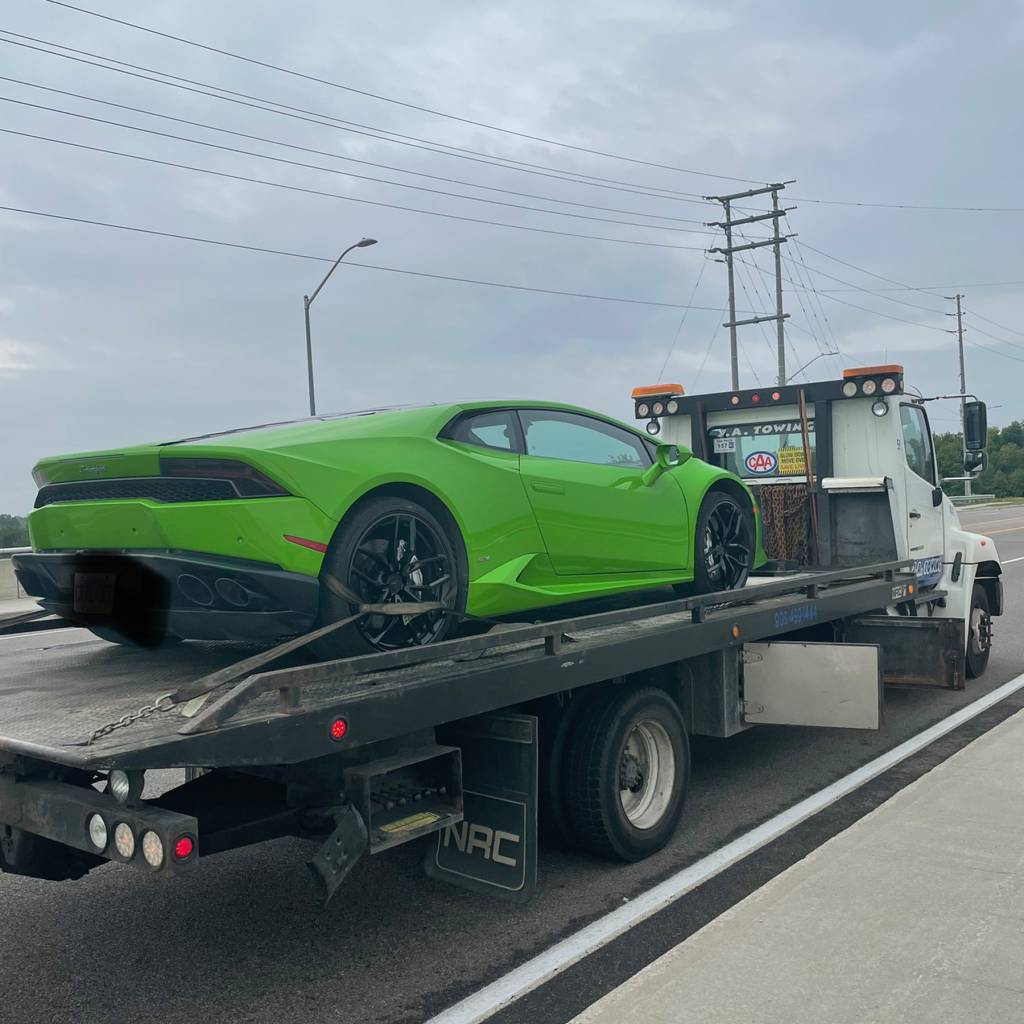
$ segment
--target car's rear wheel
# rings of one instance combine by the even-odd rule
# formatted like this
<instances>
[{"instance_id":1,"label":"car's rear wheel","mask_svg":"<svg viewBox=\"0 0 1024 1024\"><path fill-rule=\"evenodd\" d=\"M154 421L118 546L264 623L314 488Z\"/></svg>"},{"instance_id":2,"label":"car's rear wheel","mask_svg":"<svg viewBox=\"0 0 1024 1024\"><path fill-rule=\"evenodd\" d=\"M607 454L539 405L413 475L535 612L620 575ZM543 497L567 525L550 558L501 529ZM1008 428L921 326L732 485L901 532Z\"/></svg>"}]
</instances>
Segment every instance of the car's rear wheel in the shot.
<instances>
[{"instance_id":1,"label":"car's rear wheel","mask_svg":"<svg viewBox=\"0 0 1024 1024\"><path fill-rule=\"evenodd\" d=\"M755 530L751 505L724 491L711 491L700 505L695 533L694 578L692 586L680 589L689 594L701 594L742 588L747 581L755 556Z\"/></svg>"},{"instance_id":2,"label":"car's rear wheel","mask_svg":"<svg viewBox=\"0 0 1024 1024\"><path fill-rule=\"evenodd\" d=\"M359 505L343 522L327 552L321 574L320 625L353 615L358 608L323 584L324 574L330 574L366 604L439 602L456 612L465 608L465 575L454 537L433 511L422 504L402 497L382 496ZM445 639L457 624L457 617L440 609L413 615L369 614L313 643L314 651L322 657L338 657L424 645Z\"/></svg>"}]
</instances>

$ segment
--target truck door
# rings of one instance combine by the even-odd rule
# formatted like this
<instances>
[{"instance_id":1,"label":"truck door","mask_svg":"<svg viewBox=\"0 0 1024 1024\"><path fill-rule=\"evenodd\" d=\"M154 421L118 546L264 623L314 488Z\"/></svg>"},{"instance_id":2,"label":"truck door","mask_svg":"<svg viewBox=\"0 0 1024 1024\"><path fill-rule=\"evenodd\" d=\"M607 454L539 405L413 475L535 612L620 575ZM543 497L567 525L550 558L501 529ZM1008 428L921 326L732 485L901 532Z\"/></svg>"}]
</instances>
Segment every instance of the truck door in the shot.
<instances>
[{"instance_id":1,"label":"truck door","mask_svg":"<svg viewBox=\"0 0 1024 1024\"><path fill-rule=\"evenodd\" d=\"M653 463L648 445L642 438L615 425L580 414L560 410L520 409L526 451L520 460L521 476L554 569L559 576L648 571L685 568L689 563L692 546L686 503L672 473L665 473L649 486L643 483L642 474Z\"/></svg>"},{"instance_id":2,"label":"truck door","mask_svg":"<svg viewBox=\"0 0 1024 1024\"><path fill-rule=\"evenodd\" d=\"M926 413L920 405L903 402L900 406L901 439L904 452L904 469L906 496L908 551L922 587L937 583L943 570L945 536L943 506L934 502L938 486L936 461L930 428Z\"/></svg>"}]
</instances>

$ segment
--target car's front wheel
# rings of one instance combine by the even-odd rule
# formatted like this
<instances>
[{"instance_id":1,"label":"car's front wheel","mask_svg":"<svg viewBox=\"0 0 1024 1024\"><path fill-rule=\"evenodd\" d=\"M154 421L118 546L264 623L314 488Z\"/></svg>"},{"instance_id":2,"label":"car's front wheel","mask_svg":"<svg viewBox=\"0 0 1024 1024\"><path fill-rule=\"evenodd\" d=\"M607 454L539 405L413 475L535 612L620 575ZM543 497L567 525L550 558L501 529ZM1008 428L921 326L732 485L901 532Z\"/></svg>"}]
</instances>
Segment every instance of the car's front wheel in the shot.
<instances>
[{"instance_id":1,"label":"car's front wheel","mask_svg":"<svg viewBox=\"0 0 1024 1024\"><path fill-rule=\"evenodd\" d=\"M684 589L687 593L701 594L742 588L746 583L754 562L756 542L753 515L751 505L724 491L711 491L700 505L695 532L694 577L692 586Z\"/></svg>"},{"instance_id":2,"label":"car's front wheel","mask_svg":"<svg viewBox=\"0 0 1024 1024\"><path fill-rule=\"evenodd\" d=\"M434 512L416 501L392 495L369 499L346 517L327 551L321 573L320 622L321 626L355 614L357 607L322 582L328 573L366 604L438 602L456 612L465 608L465 577L455 540ZM320 657L336 658L434 643L446 638L457 624L457 617L441 609L413 615L368 614L315 642L312 647Z\"/></svg>"}]
</instances>

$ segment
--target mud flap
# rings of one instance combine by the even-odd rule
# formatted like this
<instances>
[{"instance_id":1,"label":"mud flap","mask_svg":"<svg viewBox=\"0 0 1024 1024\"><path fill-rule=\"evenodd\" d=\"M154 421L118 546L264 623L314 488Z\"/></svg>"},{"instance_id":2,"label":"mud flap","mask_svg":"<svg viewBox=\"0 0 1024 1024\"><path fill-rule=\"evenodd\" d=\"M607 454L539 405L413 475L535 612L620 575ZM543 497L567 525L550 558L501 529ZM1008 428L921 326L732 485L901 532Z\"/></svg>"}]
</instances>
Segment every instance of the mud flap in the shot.
<instances>
[{"instance_id":1,"label":"mud flap","mask_svg":"<svg viewBox=\"0 0 1024 1024\"><path fill-rule=\"evenodd\" d=\"M367 830L359 813L350 805L345 805L335 813L336 828L307 865L321 886L321 893L324 906L328 903L354 866L367 851L369 843Z\"/></svg>"},{"instance_id":2,"label":"mud flap","mask_svg":"<svg viewBox=\"0 0 1024 1024\"><path fill-rule=\"evenodd\" d=\"M965 657L966 643L964 622L960 619L917 616L881 616L861 616L848 623L845 639L851 643L876 644L881 648L884 684L891 686L961 690L965 687Z\"/></svg>"},{"instance_id":3,"label":"mud flap","mask_svg":"<svg viewBox=\"0 0 1024 1024\"><path fill-rule=\"evenodd\" d=\"M428 876L473 891L486 893L516 902L527 902L537 890L538 723L535 716L498 712L473 718L438 730L439 741L461 748L463 768L464 820L440 831L428 844L424 867Z\"/></svg>"}]
</instances>

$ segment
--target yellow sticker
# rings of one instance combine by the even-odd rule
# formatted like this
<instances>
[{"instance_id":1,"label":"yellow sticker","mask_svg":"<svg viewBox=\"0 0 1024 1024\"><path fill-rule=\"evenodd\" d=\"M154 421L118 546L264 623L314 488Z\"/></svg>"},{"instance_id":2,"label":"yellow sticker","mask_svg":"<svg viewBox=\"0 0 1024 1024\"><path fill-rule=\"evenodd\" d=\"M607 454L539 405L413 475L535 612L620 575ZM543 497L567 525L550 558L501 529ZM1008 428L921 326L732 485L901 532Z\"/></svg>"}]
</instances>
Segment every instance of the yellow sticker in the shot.
<instances>
[{"instance_id":1,"label":"yellow sticker","mask_svg":"<svg viewBox=\"0 0 1024 1024\"><path fill-rule=\"evenodd\" d=\"M431 812L421 812L405 818L379 826L379 831L390 833L410 830L433 823L440 819L441 815Z\"/></svg>"},{"instance_id":2,"label":"yellow sticker","mask_svg":"<svg viewBox=\"0 0 1024 1024\"><path fill-rule=\"evenodd\" d=\"M780 475L799 475L805 473L805 462L802 448L784 447L778 451L778 471Z\"/></svg>"}]
</instances>

